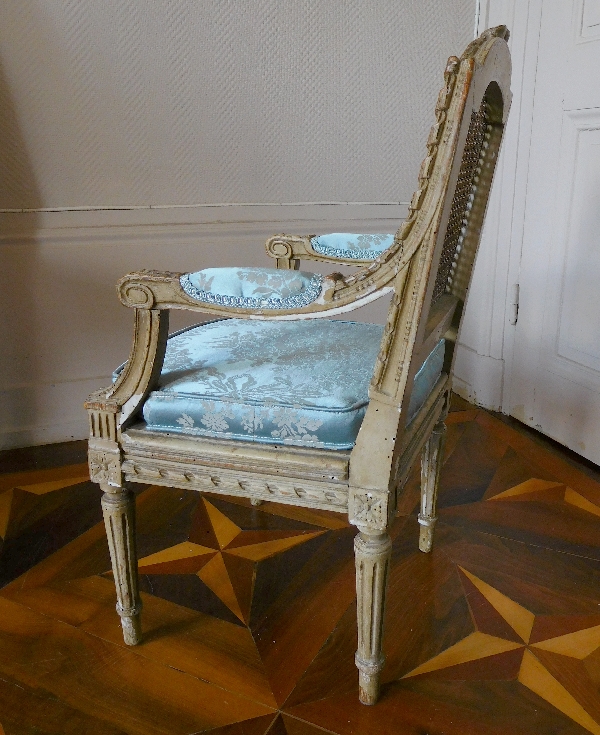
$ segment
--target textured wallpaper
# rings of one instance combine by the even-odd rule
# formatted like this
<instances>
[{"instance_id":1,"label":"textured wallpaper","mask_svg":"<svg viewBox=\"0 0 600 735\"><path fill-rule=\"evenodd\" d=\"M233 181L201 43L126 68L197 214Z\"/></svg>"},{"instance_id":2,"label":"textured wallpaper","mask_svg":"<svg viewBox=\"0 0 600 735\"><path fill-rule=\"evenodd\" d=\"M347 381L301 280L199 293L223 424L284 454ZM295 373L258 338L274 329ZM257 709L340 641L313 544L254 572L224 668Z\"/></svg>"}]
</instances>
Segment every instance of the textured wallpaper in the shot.
<instances>
[{"instance_id":1,"label":"textured wallpaper","mask_svg":"<svg viewBox=\"0 0 600 735\"><path fill-rule=\"evenodd\" d=\"M461 52L473 35L475 0L177 0L20 0L0 4L0 208L133 206L260 202L394 202L410 200L447 55Z\"/></svg>"}]
</instances>

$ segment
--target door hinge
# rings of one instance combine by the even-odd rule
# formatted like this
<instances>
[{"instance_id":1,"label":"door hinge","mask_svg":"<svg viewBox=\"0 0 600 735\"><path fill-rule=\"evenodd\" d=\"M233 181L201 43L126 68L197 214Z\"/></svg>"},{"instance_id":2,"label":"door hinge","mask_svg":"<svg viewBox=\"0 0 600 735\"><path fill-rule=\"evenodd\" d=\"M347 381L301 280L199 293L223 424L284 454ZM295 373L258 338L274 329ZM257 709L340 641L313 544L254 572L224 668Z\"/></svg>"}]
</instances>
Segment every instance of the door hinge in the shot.
<instances>
[{"instance_id":1,"label":"door hinge","mask_svg":"<svg viewBox=\"0 0 600 735\"><path fill-rule=\"evenodd\" d=\"M516 325L518 320L519 308L520 286L517 282L513 287L512 301L510 305L509 316L509 323L512 325Z\"/></svg>"}]
</instances>

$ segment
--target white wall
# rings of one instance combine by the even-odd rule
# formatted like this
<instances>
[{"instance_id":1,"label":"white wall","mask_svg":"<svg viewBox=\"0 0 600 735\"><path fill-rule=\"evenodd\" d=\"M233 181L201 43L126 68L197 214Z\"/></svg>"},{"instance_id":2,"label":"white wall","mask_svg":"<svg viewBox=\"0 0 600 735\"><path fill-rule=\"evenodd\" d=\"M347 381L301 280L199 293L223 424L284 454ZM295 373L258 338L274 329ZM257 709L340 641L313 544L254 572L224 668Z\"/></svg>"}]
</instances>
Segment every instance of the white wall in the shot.
<instances>
[{"instance_id":1,"label":"white wall","mask_svg":"<svg viewBox=\"0 0 600 735\"><path fill-rule=\"evenodd\" d=\"M132 315L115 299L114 282L127 271L141 267L189 270L220 264L266 264L261 243L274 232L395 231L411 197L447 55L460 52L472 37L474 0L374 1L255 0L247 3L109 0L24 0L0 5L0 254L2 325L0 367L0 448L85 437L87 421L80 405L90 391L105 384L113 367L128 355ZM384 305L373 307L363 318L383 320Z\"/></svg>"},{"instance_id":2,"label":"white wall","mask_svg":"<svg viewBox=\"0 0 600 735\"><path fill-rule=\"evenodd\" d=\"M393 202L410 200L423 150L423 133L428 124L446 57L462 49L472 36L474 0L404 0L327 0L250 0L243 2L180 0L21 0L0 5L0 49L7 96L12 99L14 129L2 129L7 175L0 180L0 207L67 207L335 201Z\"/></svg>"}]
</instances>

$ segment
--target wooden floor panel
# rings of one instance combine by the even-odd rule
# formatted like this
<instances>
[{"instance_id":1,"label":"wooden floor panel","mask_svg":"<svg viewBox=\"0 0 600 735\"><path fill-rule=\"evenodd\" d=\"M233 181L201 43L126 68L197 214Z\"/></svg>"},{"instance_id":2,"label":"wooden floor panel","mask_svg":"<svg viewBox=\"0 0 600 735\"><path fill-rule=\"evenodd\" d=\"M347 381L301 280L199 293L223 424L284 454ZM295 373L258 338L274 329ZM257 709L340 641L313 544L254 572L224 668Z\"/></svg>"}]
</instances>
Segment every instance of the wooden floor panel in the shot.
<instances>
[{"instance_id":1,"label":"wooden floor panel","mask_svg":"<svg viewBox=\"0 0 600 735\"><path fill-rule=\"evenodd\" d=\"M114 727L108 723L67 704L50 693L35 687L26 686L22 682L12 681L4 672L0 678L0 722L0 735L64 735L126 735L126 731L118 727Z\"/></svg>"},{"instance_id":2,"label":"wooden floor panel","mask_svg":"<svg viewBox=\"0 0 600 735\"><path fill-rule=\"evenodd\" d=\"M44 691L87 715L104 721L112 727L143 735L150 733L193 733L267 714L270 708L213 686L170 667L157 664L127 647L114 644L73 627L41 615L11 601L0 598L0 671L18 684Z\"/></svg>"},{"instance_id":3,"label":"wooden floor panel","mask_svg":"<svg viewBox=\"0 0 600 735\"><path fill-rule=\"evenodd\" d=\"M419 471L413 468L392 529L393 555L386 611L386 660L382 698L374 708L361 706L357 696L353 530L342 515L268 503L255 508L247 500L155 487L138 487L137 502L144 642L132 649L122 643L106 540L99 509L99 491L87 479L80 446L56 448L65 455L63 464L49 451L32 450L33 468L27 469L27 450L0 454L0 637L0 735L79 733L118 735L166 733L229 735L392 735L600 735L600 488L593 471L491 415L464 404L450 414L433 553L425 555L417 551Z\"/></svg>"},{"instance_id":4,"label":"wooden floor panel","mask_svg":"<svg viewBox=\"0 0 600 735\"><path fill-rule=\"evenodd\" d=\"M270 715L254 718L222 727L210 730L210 735L266 735L267 732L273 735L277 729L276 725L280 717L276 714L270 714Z\"/></svg>"},{"instance_id":5,"label":"wooden floor panel","mask_svg":"<svg viewBox=\"0 0 600 735\"><path fill-rule=\"evenodd\" d=\"M389 685L376 707L367 708L359 704L354 692L343 696L313 702L290 709L289 714L324 730L342 735L430 735L516 735L582 735L588 731L537 697L527 689L504 682L485 682L439 681L430 679L425 682L414 682L410 685L396 682Z\"/></svg>"}]
</instances>

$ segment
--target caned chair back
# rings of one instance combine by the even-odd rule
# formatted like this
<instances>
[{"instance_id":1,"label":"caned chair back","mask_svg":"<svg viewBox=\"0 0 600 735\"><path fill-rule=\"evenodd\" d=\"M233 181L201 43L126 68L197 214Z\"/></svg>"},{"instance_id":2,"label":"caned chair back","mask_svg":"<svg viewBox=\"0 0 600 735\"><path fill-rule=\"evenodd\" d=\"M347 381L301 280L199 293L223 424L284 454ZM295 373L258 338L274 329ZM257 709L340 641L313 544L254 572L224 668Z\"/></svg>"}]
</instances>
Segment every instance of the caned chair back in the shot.
<instances>
[{"instance_id":1,"label":"caned chair back","mask_svg":"<svg viewBox=\"0 0 600 735\"><path fill-rule=\"evenodd\" d=\"M396 235L394 245L372 264L359 269L344 285L353 286L349 281L393 284L393 293L381 347L370 388L370 404L353 453L354 466L364 466L357 458L370 455L373 442L367 435L376 432L378 440L394 444L396 436L405 429L414 376L428 354L443 336L446 342L443 374L447 377L445 392L449 394L456 346L504 127L510 104L510 58L507 45L508 31L502 25L485 33L470 45L460 59L454 56L449 59L435 110L436 118L427 141L427 153L419 173L419 184L411 202L408 217ZM382 410L382 405L395 407L393 412ZM396 445L394 453L406 449ZM395 274L390 281L389 270Z\"/></svg>"},{"instance_id":2,"label":"caned chair back","mask_svg":"<svg viewBox=\"0 0 600 735\"><path fill-rule=\"evenodd\" d=\"M419 174L419 186L411 202L408 218L396 235L393 256L380 264L381 268L395 262L394 293L388 315L386 328L371 387L371 397L402 406L408 405L413 376L427 354L423 348L432 347L427 324L436 324L437 315L454 307L450 322L440 336L446 336L447 348L444 370L448 375L451 371L455 346L473 269L505 121L510 103L510 59L504 39L509 35L504 27L494 28L469 46L461 58L450 57L445 74L445 84L440 93L436 107L436 118L427 142L427 154ZM373 265L359 270L375 276Z\"/></svg>"}]
</instances>

